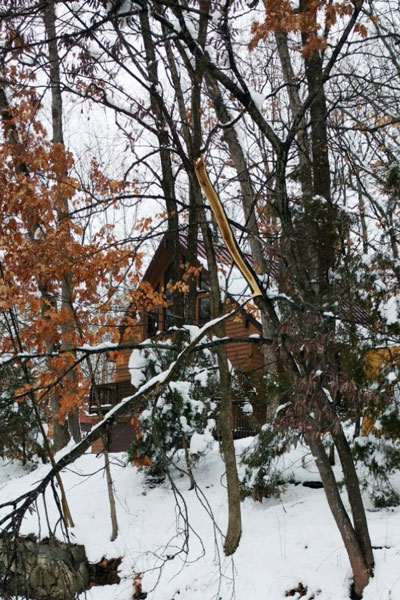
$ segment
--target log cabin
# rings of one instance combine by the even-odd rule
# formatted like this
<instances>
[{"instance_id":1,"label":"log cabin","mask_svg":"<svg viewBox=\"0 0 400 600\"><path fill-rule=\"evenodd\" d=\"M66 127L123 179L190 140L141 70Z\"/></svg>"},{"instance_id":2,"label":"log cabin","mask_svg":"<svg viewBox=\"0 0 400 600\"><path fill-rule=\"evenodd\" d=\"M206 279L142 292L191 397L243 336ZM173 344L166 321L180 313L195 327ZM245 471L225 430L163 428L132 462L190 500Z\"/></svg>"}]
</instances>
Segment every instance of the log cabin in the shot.
<instances>
[{"instance_id":1,"label":"log cabin","mask_svg":"<svg viewBox=\"0 0 400 600\"><path fill-rule=\"evenodd\" d=\"M137 307L129 306L120 327L120 343L139 343L167 330L171 322L171 303L167 285L171 280L171 257L166 236L164 235L147 268L142 281L143 287L164 296L164 301L141 309L138 315ZM114 357L115 367L113 381L96 385L96 391L103 414L113 406L135 391L131 381L129 366L131 349L120 350ZM260 345L244 341L227 344L227 354L232 367L246 377L247 383L255 387L262 380L264 360ZM248 287L242 276L232 263L229 253L222 245L215 248L225 301L227 308L237 305L248 293ZM202 326L211 318L205 247L200 240L197 248L196 275L197 279L194 323L186 324ZM253 335L262 335L261 323L250 313L242 309L225 323L227 338L247 338ZM110 451L117 452L126 450L134 439L135 431L130 422L132 416L126 415L111 429L108 442ZM235 405L233 415L235 437L243 437L252 433L248 418L241 411L239 405ZM92 390L89 406L89 414L85 419L85 428L96 423L99 418L94 395ZM181 234L178 241L183 265L187 255L187 238ZM95 452L101 451L102 443L99 439L91 449ZM256 416L263 417L262 403L255 407ZM135 327L131 322L135 313Z\"/></svg>"}]
</instances>

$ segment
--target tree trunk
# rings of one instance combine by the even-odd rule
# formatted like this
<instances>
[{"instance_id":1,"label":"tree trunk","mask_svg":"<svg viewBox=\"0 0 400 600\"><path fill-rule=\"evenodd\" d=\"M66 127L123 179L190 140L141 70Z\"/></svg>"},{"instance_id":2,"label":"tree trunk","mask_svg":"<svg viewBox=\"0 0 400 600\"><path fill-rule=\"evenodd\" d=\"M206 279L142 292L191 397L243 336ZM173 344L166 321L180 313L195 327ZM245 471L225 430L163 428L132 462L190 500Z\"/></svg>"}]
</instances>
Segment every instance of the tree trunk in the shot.
<instances>
[{"instance_id":1,"label":"tree trunk","mask_svg":"<svg viewBox=\"0 0 400 600\"><path fill-rule=\"evenodd\" d=\"M318 433L311 430L306 435L306 440L316 461L316 464L323 484L326 497L330 508L340 533L350 561L353 573L354 581L354 591L358 599L361 598L363 590L368 584L370 576L372 575L372 566L365 555L364 550L350 521L349 517L341 499L338 488L330 462Z\"/></svg>"},{"instance_id":2,"label":"tree trunk","mask_svg":"<svg viewBox=\"0 0 400 600\"><path fill-rule=\"evenodd\" d=\"M345 481L346 489L352 513L355 533L362 550L365 562L371 573L374 565L374 561L371 543L366 516L361 494L359 481L350 447L344 434L342 427L338 431L334 430L332 434L339 456Z\"/></svg>"},{"instance_id":3,"label":"tree trunk","mask_svg":"<svg viewBox=\"0 0 400 600\"><path fill-rule=\"evenodd\" d=\"M275 38L283 76L287 89L293 119L302 108L302 104L298 89L296 78L293 69L288 46L288 34L285 32L275 32ZM299 156L298 175L302 189L302 195L306 198L311 198L312 194L312 180L311 169L310 146L307 130L305 115L300 121L296 136Z\"/></svg>"},{"instance_id":4,"label":"tree trunk","mask_svg":"<svg viewBox=\"0 0 400 600\"><path fill-rule=\"evenodd\" d=\"M268 272L258 228L255 212L255 195L243 150L241 146L235 128L233 126L224 128L224 137L229 149L231 158L234 164L240 185L242 204L246 220L246 227L249 233L249 242L255 269L264 274ZM206 74L207 89L213 103L219 122L227 124L231 119L217 84L210 76ZM259 305L261 311L262 331L264 338L276 338L277 319L271 313L262 301ZM270 379L274 380L277 376L277 367L276 352L271 346L267 346L264 351L264 357L265 375ZM265 415L266 422L272 422L279 402L278 397L270 395L267 399Z\"/></svg>"},{"instance_id":5,"label":"tree trunk","mask_svg":"<svg viewBox=\"0 0 400 600\"><path fill-rule=\"evenodd\" d=\"M63 116L60 77L60 62L58 52L56 36L56 27L55 0L47 0L43 7L43 11L48 47L51 93L52 122L53 132L52 141L56 144L64 144L62 116ZM73 346L71 342L66 340L71 337L74 318L72 308L72 273L64 273L61 283L61 306L67 309L70 316L70 322L62 325L62 341L64 348L72 351ZM71 433L75 442L81 441L81 433L79 419L79 410L77 406L68 416L68 434L62 441L64 446L67 442ZM69 211L68 200L64 197L59 197L59 206L63 207L56 210L59 223L63 227L63 221L69 218ZM57 423L57 413L59 409L59 401L54 399L53 425L54 431L54 440L58 447L61 441ZM71 371L68 375L67 380L69 388L78 392L75 372Z\"/></svg>"},{"instance_id":6,"label":"tree trunk","mask_svg":"<svg viewBox=\"0 0 400 600\"><path fill-rule=\"evenodd\" d=\"M158 77L157 60L152 32L149 21L149 14L145 11L140 11L139 16L142 36L144 45L148 78L150 86L150 100L151 110L154 116L159 148L161 167L161 185L165 198L167 213L167 241L171 258L172 284L182 280L181 263L181 257L179 237L179 228L178 209L175 196L174 174L171 161L168 130L163 108L163 101L159 91L160 82ZM182 326L184 321L184 297L180 290L172 290L173 312L173 324L178 328Z\"/></svg>"},{"instance_id":7,"label":"tree trunk","mask_svg":"<svg viewBox=\"0 0 400 600\"><path fill-rule=\"evenodd\" d=\"M231 390L230 378L226 353L226 349L221 346L217 348L220 383L220 391L221 395L219 417L219 427L221 438L221 444L222 452L225 464L228 499L228 526L224 544L224 549L225 555L229 556L235 552L239 544L242 530L240 500L240 485L238 476L233 434L233 412ZM217 335L223 336L225 332L217 333Z\"/></svg>"},{"instance_id":8,"label":"tree trunk","mask_svg":"<svg viewBox=\"0 0 400 600\"><path fill-rule=\"evenodd\" d=\"M240 487L236 461L233 434L233 415L230 376L229 371L226 347L217 345L218 368L220 380L219 384L220 394L219 426L221 437L221 449L225 464L226 472L228 499L228 526L224 546L225 555L232 555L238 547L242 531L240 502ZM205 208L201 205L199 209L203 238L205 244L210 285L210 291L212 318L215 318L223 314L223 308L221 304L216 259L211 232L206 222ZM225 337L225 326L222 322L215 326L215 332L218 337ZM192 184L197 185L200 202L200 188L196 181Z\"/></svg>"},{"instance_id":9,"label":"tree trunk","mask_svg":"<svg viewBox=\"0 0 400 600\"><path fill-rule=\"evenodd\" d=\"M197 128L195 123L192 132L187 121L187 108L176 62L170 40L168 38L165 45L168 64L175 91L180 119L182 124L182 133L190 160L193 161L193 148L202 143L197 138L196 132ZM185 234L187 248L186 263L189 267L196 265L198 256L197 252L198 234L199 229L197 203L193 187L189 184L189 216L187 230ZM185 323L191 324L195 324L196 319L197 285L198 278L193 275L189 275L186 281L189 289L185 295L184 316ZM192 91L192 111L194 122L196 118L195 115L199 113L197 95L197 86L193 84Z\"/></svg>"},{"instance_id":10,"label":"tree trunk","mask_svg":"<svg viewBox=\"0 0 400 600\"><path fill-rule=\"evenodd\" d=\"M118 525L116 509L115 497L113 487L113 482L111 474L110 462L109 457L109 453L105 444L104 446L103 452L104 456L105 468L107 485L107 489L109 501L110 509L110 514L112 529L110 539L110 541L114 541L118 535Z\"/></svg>"},{"instance_id":11,"label":"tree trunk","mask_svg":"<svg viewBox=\"0 0 400 600\"><path fill-rule=\"evenodd\" d=\"M187 165L190 189L189 197L195 202L206 252L208 273L210 284L211 313L213 318L223 314L223 307L221 303L216 260L214 245L211 232L208 226L199 184L192 168L193 162L199 158L202 140L201 111L201 88L203 73L200 62L196 60L196 68L188 70L192 81L191 99L191 107L192 123L190 128L187 123L187 112L183 101L183 97L176 71L172 69L183 128L184 136L191 165ZM235 452L232 425L232 403L229 371L226 348L218 345L217 350L218 367L220 379L219 385L221 398L220 405L219 424L221 436L221 448L226 470L228 501L228 524L224 547L225 554L230 555L234 553L240 541L241 531L240 489ZM202 17L199 27L198 42L201 46L205 40L209 1L201 2ZM225 324L220 324L215 327L215 333L222 338L225 334ZM169 64L173 66L173 58L170 50L168 54Z\"/></svg>"}]
</instances>

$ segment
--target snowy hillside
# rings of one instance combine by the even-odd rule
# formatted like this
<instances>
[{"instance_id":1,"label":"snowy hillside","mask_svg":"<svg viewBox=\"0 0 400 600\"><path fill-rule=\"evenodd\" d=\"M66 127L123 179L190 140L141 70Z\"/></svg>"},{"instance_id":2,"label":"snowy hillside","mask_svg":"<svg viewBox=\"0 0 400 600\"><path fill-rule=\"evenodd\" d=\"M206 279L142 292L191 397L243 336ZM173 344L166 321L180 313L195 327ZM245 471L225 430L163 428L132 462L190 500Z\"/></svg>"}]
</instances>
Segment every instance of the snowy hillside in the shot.
<instances>
[{"instance_id":1,"label":"snowy hillside","mask_svg":"<svg viewBox=\"0 0 400 600\"><path fill-rule=\"evenodd\" d=\"M89 561L96 562L103 558L123 557L119 572L122 581L117 585L95 587L79 597L91 600L131 600L134 592L133 581L136 574L141 573L143 589L149 600L202 600L223 599L279 600L286 597L326 600L348 600L351 573L346 553L327 505L323 490L305 487L297 482L318 480L318 476L312 460L305 450L297 449L284 457L285 473L298 483L287 485L280 499L268 499L259 504L248 498L243 503L243 538L233 559L224 557L222 549L222 536L226 523L226 504L223 465L215 442L213 450L198 463L195 472L198 488L188 492L188 480L177 468L173 473L174 492L168 479L159 485L146 483L144 473L127 464L124 454L112 454L112 472L115 486L120 534L114 543L109 542L111 528L102 458L88 453L62 474L75 525L71 533L72 540L85 545ZM365 600L400 600L400 508L367 511L376 561L375 575L364 594ZM24 492L39 479L46 466L27 474L17 465L2 463L0 469L0 503ZM49 534L42 502L36 514L30 514L23 522L22 533L40 533L43 538ZM47 508L52 528L58 518L53 499L47 491ZM238 454L252 441L248 439L237 443Z\"/></svg>"}]
</instances>

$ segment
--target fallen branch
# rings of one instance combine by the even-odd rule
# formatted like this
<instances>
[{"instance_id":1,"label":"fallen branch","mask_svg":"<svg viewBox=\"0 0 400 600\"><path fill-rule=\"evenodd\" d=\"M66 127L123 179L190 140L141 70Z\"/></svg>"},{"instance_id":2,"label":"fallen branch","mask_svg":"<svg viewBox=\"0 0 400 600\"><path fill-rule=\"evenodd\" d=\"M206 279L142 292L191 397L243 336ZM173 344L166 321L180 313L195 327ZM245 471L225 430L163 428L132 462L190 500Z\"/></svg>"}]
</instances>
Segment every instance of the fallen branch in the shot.
<instances>
[{"instance_id":1,"label":"fallen branch","mask_svg":"<svg viewBox=\"0 0 400 600\"><path fill-rule=\"evenodd\" d=\"M108 412L104 419L95 426L86 437L76 444L58 460L54 464L35 488L19 497L2 504L0 508L8 506L14 507L12 511L3 517L0 521L0 526L3 532L12 529L18 529L26 512L35 500L44 493L47 487L60 472L64 468L76 460L99 438L107 433L119 417L124 415L132 409L141 411L148 399L162 392L194 350L199 343L213 328L217 324L230 318L242 309L243 304L226 314L211 321L204 325L166 370L154 377L139 388L133 395L126 398Z\"/></svg>"}]
</instances>

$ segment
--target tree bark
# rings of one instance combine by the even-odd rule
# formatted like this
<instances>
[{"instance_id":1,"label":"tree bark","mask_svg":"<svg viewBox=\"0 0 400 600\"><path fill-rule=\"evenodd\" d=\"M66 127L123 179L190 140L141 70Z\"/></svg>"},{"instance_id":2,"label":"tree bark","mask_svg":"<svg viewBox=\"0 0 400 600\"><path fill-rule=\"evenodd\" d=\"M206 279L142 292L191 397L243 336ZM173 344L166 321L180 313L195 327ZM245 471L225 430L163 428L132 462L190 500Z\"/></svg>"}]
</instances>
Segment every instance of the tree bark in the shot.
<instances>
[{"instance_id":1,"label":"tree bark","mask_svg":"<svg viewBox=\"0 0 400 600\"><path fill-rule=\"evenodd\" d=\"M371 573L374 565L374 560L366 516L361 494L359 481L350 447L344 434L342 427L338 425L338 431L334 430L332 434L339 456L342 468L348 497L352 513L354 526L355 534L362 549L364 559L368 568Z\"/></svg>"},{"instance_id":2,"label":"tree bark","mask_svg":"<svg viewBox=\"0 0 400 600\"><path fill-rule=\"evenodd\" d=\"M280 61L283 77L287 87L287 91L289 98L291 112L293 118L302 108L302 104L298 89L298 85L294 73L288 47L288 36L286 32L280 32L276 31L275 36L276 44ZM302 187L302 193L303 197L310 198L312 195L312 182L311 169L310 146L305 116L303 116L299 123L296 135L299 159L298 170L299 179Z\"/></svg>"},{"instance_id":3,"label":"tree bark","mask_svg":"<svg viewBox=\"0 0 400 600\"><path fill-rule=\"evenodd\" d=\"M175 195L174 175L170 156L168 128L163 110L163 101L161 95L160 81L158 76L157 61L153 37L147 11L140 11L139 16L141 30L145 51L148 79L150 86L150 105L155 121L159 147L161 167L161 185L165 198L167 213L167 241L171 258L172 284L180 281L182 277L181 266L181 257L179 237L179 227L178 210ZM184 300L183 295L178 289L172 292L174 326L179 328L183 325L184 317Z\"/></svg>"},{"instance_id":4,"label":"tree bark","mask_svg":"<svg viewBox=\"0 0 400 600\"><path fill-rule=\"evenodd\" d=\"M230 126L223 129L224 138L228 146L231 158L234 164L241 190L241 199L246 221L246 227L249 233L249 242L256 271L266 275L268 271L264 255L263 246L261 242L255 212L256 199L251 180L245 156L234 127ZM229 123L231 119L217 83L206 73L207 90L212 100L219 121L224 124ZM273 316L263 301L259 303L261 313L262 331L264 338L275 338L277 334L277 321L274 314ZM278 370L277 366L276 351L270 346L264 350L264 358L265 374L271 379L276 379ZM279 403L278 397L268 396L267 401L265 415L266 422L272 422Z\"/></svg>"},{"instance_id":5,"label":"tree bark","mask_svg":"<svg viewBox=\"0 0 400 600\"><path fill-rule=\"evenodd\" d=\"M346 549L352 568L354 579L354 591L358 598L361 598L363 590L366 586L372 573L373 560L371 565L365 555L364 549L352 525L346 510L341 499L332 468L318 432L311 430L306 435L306 440L316 461L316 464L323 484L326 497Z\"/></svg>"},{"instance_id":6,"label":"tree bark","mask_svg":"<svg viewBox=\"0 0 400 600\"><path fill-rule=\"evenodd\" d=\"M221 301L217 269L217 263L211 230L208 226L200 188L192 166L195 160L199 158L202 139L201 110L201 89L203 78L203 70L199 60L194 68L189 68L189 74L192 82L191 95L191 127L187 124L186 109L183 100L183 96L176 73L173 81L177 87L178 105L190 162L190 169L188 173L190 190L189 196L195 203L206 252L208 273L210 286L211 314L213 318L223 315L223 308ZM217 346L217 353L220 396L219 425L221 437L221 448L226 470L228 501L228 524L224 547L225 554L230 555L234 553L239 543L242 531L240 501L240 487L234 445L232 424L232 403L230 377L226 348ZM210 3L206 0L201 2L202 14L197 43L204 45L207 27L207 16ZM215 333L220 337L225 337L225 325L221 323L215 327ZM172 64L172 56L170 52L168 63Z\"/></svg>"},{"instance_id":7,"label":"tree bark","mask_svg":"<svg viewBox=\"0 0 400 600\"><path fill-rule=\"evenodd\" d=\"M166 54L171 76L175 91L182 130L182 134L190 160L193 161L193 150L196 146L200 146L201 141L197 140L196 114L199 114L198 99L199 94L197 90L197 85L192 85L191 104L191 113L195 122L194 126L193 141L192 138L192 132L187 120L187 108L175 59L171 42L167 38L166 45ZM196 266L198 259L197 251L199 226L198 219L198 213L196 195L191 185L189 183L189 216L187 230L185 234L187 249L186 259L188 266ZM185 316L185 323L194 324L196 320L197 283L198 279L196 276L190 275L186 282L189 288L185 298L184 314Z\"/></svg>"},{"instance_id":8,"label":"tree bark","mask_svg":"<svg viewBox=\"0 0 400 600\"><path fill-rule=\"evenodd\" d=\"M60 76L60 61L58 51L56 35L56 23L55 4L54 0L47 0L43 8L43 13L48 47L51 95L52 123L53 133L52 140L54 144L60 144L64 145L63 126L62 120L63 116ZM59 399L54 393L52 399L52 414L54 434L54 443L58 450L67 443L71 433L75 442L80 441L81 435L78 406L67 416L68 430L68 435L61 436L59 421L57 414L60 408ZM73 279L72 273L64 272L61 282L61 306L67 309L70 316L70 322L62 325L62 346L72 351L74 345L68 340L73 329L72 291ZM57 214L59 225L63 226L63 221L69 218L69 208L67 199L60 196L57 200ZM69 388L77 390L77 382L75 372L71 371L67 378Z\"/></svg>"},{"instance_id":9,"label":"tree bark","mask_svg":"<svg viewBox=\"0 0 400 600\"><path fill-rule=\"evenodd\" d=\"M227 556L235 552L239 544L242 531L240 501L240 486L237 468L233 436L233 413L230 378L226 347L216 346L218 363L220 399L219 416L218 420L221 437L221 449L225 464L228 496L228 525L224 545L224 551ZM205 209L201 207L199 211L202 224L203 239L205 244L210 285L210 292L212 317L216 318L223 314L223 307L221 303L216 260L211 232L206 223ZM225 337L225 327L223 323L219 323L215 328L215 332L218 337Z\"/></svg>"}]
</instances>

